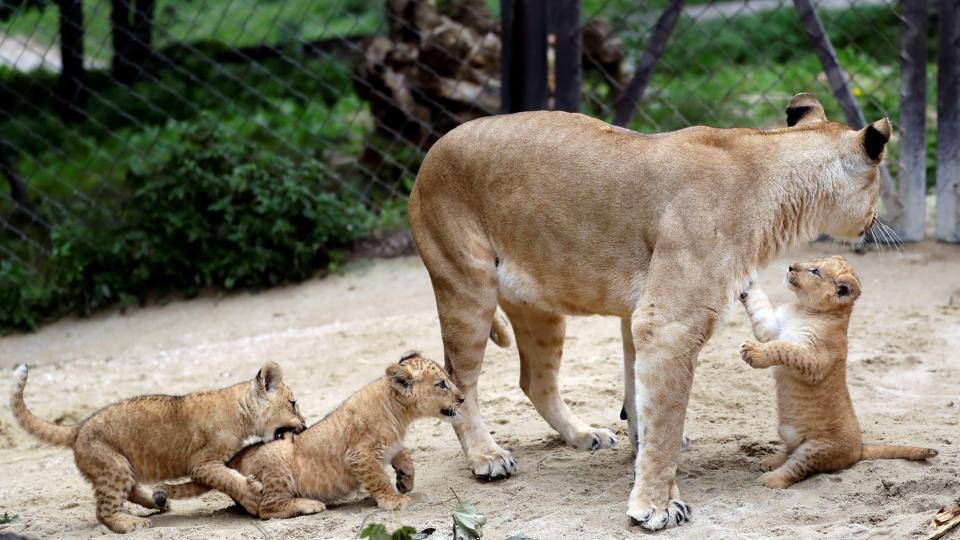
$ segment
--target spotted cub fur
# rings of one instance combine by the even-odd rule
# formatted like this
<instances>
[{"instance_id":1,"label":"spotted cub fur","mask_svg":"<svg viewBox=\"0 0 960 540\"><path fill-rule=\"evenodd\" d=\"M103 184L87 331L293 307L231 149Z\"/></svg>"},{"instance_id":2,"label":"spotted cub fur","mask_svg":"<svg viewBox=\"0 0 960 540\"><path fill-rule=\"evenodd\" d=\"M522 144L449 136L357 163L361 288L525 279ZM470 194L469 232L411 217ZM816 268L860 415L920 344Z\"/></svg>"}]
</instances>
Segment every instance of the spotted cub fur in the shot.
<instances>
[{"instance_id":1,"label":"spotted cub fur","mask_svg":"<svg viewBox=\"0 0 960 540\"><path fill-rule=\"evenodd\" d=\"M254 436L268 439L278 437L286 430L303 430L304 421L297 409L293 393L282 381L282 370L276 363L268 362L253 380L221 389L195 392L184 396L155 395L136 397L107 406L76 425L62 426L39 419L26 408L23 395L28 375L27 365L21 365L14 374L14 389L10 401L13 414L24 429L43 442L72 448L79 471L94 486L97 519L113 531L123 533L151 526L151 520L122 512L125 499L149 509L167 510L165 497L153 497L143 483L188 477L228 494L253 514L259 511L262 487L259 482L225 466L225 462L243 447L244 440Z\"/></svg>"},{"instance_id":2,"label":"spotted cub fur","mask_svg":"<svg viewBox=\"0 0 960 540\"><path fill-rule=\"evenodd\" d=\"M785 452L763 459L761 466L766 472L759 479L760 483L772 488L785 488L815 473L837 471L865 459L896 458L923 460L938 455L935 450L915 447L870 445L863 444L858 423L845 381L849 321L854 303L861 291L860 281L850 265L840 256L790 265L786 280L798 299L795 303L774 309L766 295L758 287L741 294L758 342L748 341L741 346L741 358L755 369L773 368L777 395L780 436L786 444Z\"/></svg>"},{"instance_id":3,"label":"spotted cub fur","mask_svg":"<svg viewBox=\"0 0 960 540\"><path fill-rule=\"evenodd\" d=\"M259 510L260 518L286 518L324 511L325 504L343 497L363 486L382 509L392 510L405 508L410 502L409 492L414 488L414 467L409 452L402 446L406 430L411 421L424 417L454 418L465 398L439 365L412 351L387 368L384 376L368 384L326 417L300 434L290 435L280 441L250 446L228 463L243 475L253 475L263 483L263 497ZM193 482L185 484L167 484L158 489L158 494L172 498L194 496L207 490L201 483ZM385 470L387 463L396 471L396 488L391 482Z\"/></svg>"}]
</instances>

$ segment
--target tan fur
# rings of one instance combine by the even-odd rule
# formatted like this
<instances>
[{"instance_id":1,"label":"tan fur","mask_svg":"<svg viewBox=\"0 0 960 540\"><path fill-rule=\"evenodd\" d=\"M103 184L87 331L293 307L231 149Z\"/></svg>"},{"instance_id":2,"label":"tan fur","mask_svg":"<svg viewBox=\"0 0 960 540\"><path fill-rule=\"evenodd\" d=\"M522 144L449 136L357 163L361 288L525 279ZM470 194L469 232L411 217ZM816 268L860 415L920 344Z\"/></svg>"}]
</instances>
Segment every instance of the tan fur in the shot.
<instances>
[{"instance_id":1,"label":"tan fur","mask_svg":"<svg viewBox=\"0 0 960 540\"><path fill-rule=\"evenodd\" d=\"M693 367L700 348L712 334L719 314L747 275L788 248L825 232L844 239L858 238L872 223L880 186L877 168L890 126L885 118L858 132L818 117L813 96L800 94L790 104L801 125L775 130L692 128L646 136L575 113L533 112L485 118L465 123L440 139L426 155L409 201L409 218L416 245L430 276L437 302L447 370L466 396L462 414L452 423L476 476L503 477L517 471L514 460L492 439L479 411L477 388L486 342L499 304L511 321L520 354L520 385L541 415L573 446L592 450L615 443L609 430L594 428L576 417L559 396L558 379L567 315L602 314L622 318L626 383L625 409L638 459L627 514L647 529L658 529L687 520L689 508L677 498L675 476Z\"/></svg>"},{"instance_id":2,"label":"tan fur","mask_svg":"<svg viewBox=\"0 0 960 540\"><path fill-rule=\"evenodd\" d=\"M75 426L59 426L37 418L25 406L23 394L28 374L25 364L15 371L14 388L10 402L13 414L24 429L42 441L72 448L77 466L85 478L93 484L96 499L97 519L113 531L123 533L150 526L151 520L122 512L124 499L150 509L167 510L165 499L154 499L143 483L189 477L228 494L251 512L258 512L261 495L261 485L224 465L243 445L245 439L253 436L272 439L286 429L303 430L304 422L297 409L293 394L282 382L282 371L276 363L268 362L253 380L221 389L196 392L182 396L153 395L124 400L101 409Z\"/></svg>"},{"instance_id":3,"label":"tan fur","mask_svg":"<svg viewBox=\"0 0 960 540\"><path fill-rule=\"evenodd\" d=\"M286 518L323 511L326 503L333 502L363 487L376 501L381 509L393 510L405 508L410 502L409 492L414 488L414 467L409 452L402 446L406 430L411 421L424 417L450 418L456 415L464 398L439 365L414 353L407 353L400 362L389 366L384 377L369 383L321 421L300 434L287 436L284 440L247 447L228 464L245 475L253 475L263 483L263 497L259 511L260 518ZM161 488L168 497L194 496L204 490L203 486L190 483L166 485ZM396 472L396 489L383 468L389 464Z\"/></svg>"},{"instance_id":4,"label":"tan fur","mask_svg":"<svg viewBox=\"0 0 960 540\"><path fill-rule=\"evenodd\" d=\"M923 460L937 455L936 450L913 447L863 445L860 430L845 381L848 327L853 305L860 292L860 282L852 267L840 256L792 264L786 278L797 297L796 302L775 311L766 295L756 287L740 295L750 317L758 342L748 341L741 346L741 356L750 366L759 369L774 368L779 421L779 432L786 445L786 452L765 458L760 465L766 472L758 481L771 488L785 488L815 473L838 471L864 459L893 458Z\"/></svg>"}]
</instances>

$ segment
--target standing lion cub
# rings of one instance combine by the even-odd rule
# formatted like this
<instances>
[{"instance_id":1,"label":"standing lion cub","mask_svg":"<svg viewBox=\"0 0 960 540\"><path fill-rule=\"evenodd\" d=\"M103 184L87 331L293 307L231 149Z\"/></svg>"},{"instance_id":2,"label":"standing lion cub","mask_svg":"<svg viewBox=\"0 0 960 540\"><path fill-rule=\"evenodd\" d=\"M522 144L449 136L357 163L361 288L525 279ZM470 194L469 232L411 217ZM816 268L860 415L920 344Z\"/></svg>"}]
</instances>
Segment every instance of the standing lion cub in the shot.
<instances>
[{"instance_id":1,"label":"standing lion cub","mask_svg":"<svg viewBox=\"0 0 960 540\"><path fill-rule=\"evenodd\" d=\"M151 526L151 520L122 512L125 499L149 509L166 510L166 499L153 497L143 484L147 482L177 479L186 476L222 491L236 500L249 511L255 513L259 510L262 486L225 465L249 437L280 438L285 430L298 431L304 429L304 421L297 409L294 395L282 381L282 370L276 363L267 362L252 380L221 389L195 392L184 396L154 395L137 397L112 404L96 412L77 425L61 426L39 419L26 408L23 395L28 373L26 365L18 366L14 376L14 389L10 402L13 414L24 429L43 442L73 448L77 466L85 478L92 483L95 491L97 519L113 531L123 533Z\"/></svg>"},{"instance_id":2,"label":"standing lion cub","mask_svg":"<svg viewBox=\"0 0 960 540\"><path fill-rule=\"evenodd\" d=\"M452 418L456 416L464 398L439 365L412 351L387 368L384 376L370 383L349 398L338 408L302 433L285 437L279 441L247 447L228 463L244 475L255 475L262 483L264 491L258 514L261 519L294 517L324 511L326 502L336 501L363 486L381 509L393 510L405 508L411 501L406 494L414 487L414 469L410 454L402 445L406 430L411 421L424 417ZM183 498L199 495L208 489L198 481L184 484L170 484L159 487L158 497ZM396 470L396 490L384 469L389 464Z\"/></svg>"},{"instance_id":3,"label":"standing lion cub","mask_svg":"<svg viewBox=\"0 0 960 540\"><path fill-rule=\"evenodd\" d=\"M790 265L786 280L798 298L794 305L782 306L775 311L766 295L757 287L740 295L751 321L755 336L761 343L747 341L741 347L741 356L753 369L774 368L779 421L778 433L786 445L785 452L762 459L761 466L766 472L759 479L760 483L772 488L785 488L815 473L837 471L865 459L896 458L923 460L937 455L937 450L904 446L864 445L845 380L848 326L854 303L860 293L860 282L852 268L841 256Z\"/></svg>"}]
</instances>

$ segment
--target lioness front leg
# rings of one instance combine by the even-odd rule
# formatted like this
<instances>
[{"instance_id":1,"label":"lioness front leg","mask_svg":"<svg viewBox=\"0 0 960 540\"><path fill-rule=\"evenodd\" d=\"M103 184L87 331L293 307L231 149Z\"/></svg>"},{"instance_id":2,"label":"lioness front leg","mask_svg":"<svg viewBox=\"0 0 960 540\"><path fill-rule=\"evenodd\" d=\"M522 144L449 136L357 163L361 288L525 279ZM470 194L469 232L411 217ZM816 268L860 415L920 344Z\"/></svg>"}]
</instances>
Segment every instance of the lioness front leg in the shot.
<instances>
[{"instance_id":1,"label":"lioness front leg","mask_svg":"<svg viewBox=\"0 0 960 540\"><path fill-rule=\"evenodd\" d=\"M415 473L413 462L411 457L407 449L403 448L392 459L391 464L396 473L396 488L401 493L408 493L414 489Z\"/></svg>"},{"instance_id":2,"label":"lioness front leg","mask_svg":"<svg viewBox=\"0 0 960 540\"><path fill-rule=\"evenodd\" d=\"M358 447L350 450L346 457L346 462L352 474L375 500L380 508L387 510L398 510L406 508L412 502L410 497L400 493L395 489L382 465L384 454L382 450L363 447Z\"/></svg>"},{"instance_id":3,"label":"lioness front leg","mask_svg":"<svg viewBox=\"0 0 960 540\"><path fill-rule=\"evenodd\" d=\"M681 296L682 292L671 286L658 288L654 277L648 286L652 290L633 315L632 332L638 358L635 366L636 404L638 423L638 452L635 463L635 482L629 498L628 515L639 525L649 530L656 530L683 523L690 518L690 509L680 498L675 479L680 453L686 408L693 377L693 368L699 350L712 333L720 307L701 304L710 291L690 290L686 299Z\"/></svg>"},{"instance_id":4,"label":"lioness front leg","mask_svg":"<svg viewBox=\"0 0 960 540\"><path fill-rule=\"evenodd\" d=\"M228 468L223 462L207 462L193 468L190 474L192 480L217 490L231 497L249 513L253 515L259 515L259 511L263 488L259 482L250 477L246 477L235 470Z\"/></svg>"}]
</instances>

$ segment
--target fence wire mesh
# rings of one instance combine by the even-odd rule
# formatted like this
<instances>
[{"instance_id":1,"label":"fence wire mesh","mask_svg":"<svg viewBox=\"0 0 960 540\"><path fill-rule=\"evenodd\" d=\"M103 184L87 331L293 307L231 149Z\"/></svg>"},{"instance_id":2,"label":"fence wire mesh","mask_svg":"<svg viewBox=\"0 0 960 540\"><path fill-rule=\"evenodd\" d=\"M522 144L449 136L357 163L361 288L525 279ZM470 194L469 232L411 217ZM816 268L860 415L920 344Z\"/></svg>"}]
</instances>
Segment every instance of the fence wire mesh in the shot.
<instances>
[{"instance_id":1,"label":"fence wire mesh","mask_svg":"<svg viewBox=\"0 0 960 540\"><path fill-rule=\"evenodd\" d=\"M495 0L186 0L0 0L0 170L5 180L0 203L1 257L42 273L58 228L68 223L95 228L111 223L117 207L161 161L186 143L183 134L201 124L217 131L225 144L238 140L296 163L309 163L311 173L323 177L322 189L349 194L378 216L399 216L423 154L437 138L465 120L500 112L500 69L499 2ZM796 91L818 94L832 119L844 119L790 0L687 1L629 127L642 131L664 131L694 125L769 127L782 125L784 105ZM899 4L891 0L821 0L818 10L867 119L898 116ZM666 1L582 0L583 74L582 111L612 121L615 102L632 74ZM891 168L896 171L896 149L888 153Z\"/></svg>"}]
</instances>

